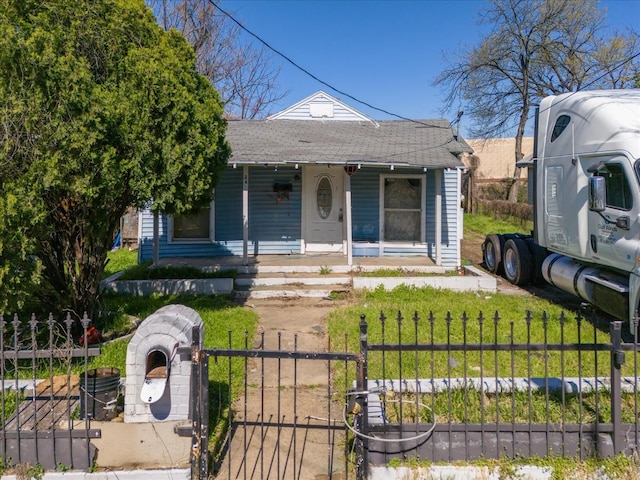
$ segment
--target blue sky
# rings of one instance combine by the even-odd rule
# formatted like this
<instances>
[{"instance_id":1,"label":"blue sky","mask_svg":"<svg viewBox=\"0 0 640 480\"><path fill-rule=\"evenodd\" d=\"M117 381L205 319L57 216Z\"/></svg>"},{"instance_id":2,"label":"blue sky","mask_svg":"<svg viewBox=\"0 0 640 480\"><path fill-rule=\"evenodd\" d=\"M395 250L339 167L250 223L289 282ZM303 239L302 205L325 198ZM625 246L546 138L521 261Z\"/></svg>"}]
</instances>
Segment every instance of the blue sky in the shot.
<instances>
[{"instance_id":1,"label":"blue sky","mask_svg":"<svg viewBox=\"0 0 640 480\"><path fill-rule=\"evenodd\" d=\"M485 2L480 0L225 0L220 4L225 10L234 12L234 16L247 28L317 77L341 91L377 107L405 117L416 119L443 118L454 120L455 112L442 113L442 92L431 83L444 67L443 56L463 46L477 43L483 32L474 21ZM363 113L377 119L393 119L389 115L373 110L346 97L317 82L282 59L278 84L289 94L273 108L272 113L293 104L318 90L322 90L341 99ZM607 0L600 3L608 10L607 23L622 29L626 27L640 28L640 0Z\"/></svg>"}]
</instances>

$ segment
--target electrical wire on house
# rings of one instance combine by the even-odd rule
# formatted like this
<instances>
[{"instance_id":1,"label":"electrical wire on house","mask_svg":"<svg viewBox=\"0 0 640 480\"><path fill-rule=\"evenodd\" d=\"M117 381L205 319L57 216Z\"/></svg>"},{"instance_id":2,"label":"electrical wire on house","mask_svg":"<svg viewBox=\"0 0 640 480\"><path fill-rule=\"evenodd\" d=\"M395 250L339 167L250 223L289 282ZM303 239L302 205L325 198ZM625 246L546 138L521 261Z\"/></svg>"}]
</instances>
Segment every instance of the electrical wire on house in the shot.
<instances>
[{"instance_id":1,"label":"electrical wire on house","mask_svg":"<svg viewBox=\"0 0 640 480\"><path fill-rule=\"evenodd\" d=\"M308 70L301 66L289 57L271 45L259 36L244 26L229 13L223 9L213 0L208 0L211 4L243 30L261 43L267 48L310 77L325 86L337 93L354 101L375 110L402 120L434 128L443 128L448 129L451 127L431 124L408 118L378 107L357 98L335 87L319 78Z\"/></svg>"}]
</instances>

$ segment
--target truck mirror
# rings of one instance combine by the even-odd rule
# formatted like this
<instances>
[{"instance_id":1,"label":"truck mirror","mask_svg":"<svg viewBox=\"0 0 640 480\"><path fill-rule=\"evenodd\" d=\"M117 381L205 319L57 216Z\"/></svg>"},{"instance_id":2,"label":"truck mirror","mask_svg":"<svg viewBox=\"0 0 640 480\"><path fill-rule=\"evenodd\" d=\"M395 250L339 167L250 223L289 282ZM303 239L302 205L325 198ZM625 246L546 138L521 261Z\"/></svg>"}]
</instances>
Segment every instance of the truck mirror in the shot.
<instances>
[{"instance_id":1,"label":"truck mirror","mask_svg":"<svg viewBox=\"0 0 640 480\"><path fill-rule=\"evenodd\" d=\"M593 176L589 178L589 211L600 212L605 211L606 203L606 182L604 177L598 176Z\"/></svg>"}]
</instances>

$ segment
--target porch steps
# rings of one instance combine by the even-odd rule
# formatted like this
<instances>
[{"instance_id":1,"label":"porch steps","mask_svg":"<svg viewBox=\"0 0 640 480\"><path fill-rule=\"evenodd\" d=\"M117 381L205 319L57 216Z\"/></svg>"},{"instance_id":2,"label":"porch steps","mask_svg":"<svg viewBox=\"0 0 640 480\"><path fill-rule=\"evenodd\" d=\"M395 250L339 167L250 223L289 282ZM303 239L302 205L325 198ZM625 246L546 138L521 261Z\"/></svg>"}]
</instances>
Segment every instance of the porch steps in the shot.
<instances>
[{"instance_id":1,"label":"porch steps","mask_svg":"<svg viewBox=\"0 0 640 480\"><path fill-rule=\"evenodd\" d=\"M284 297L293 298L298 297L321 298L329 297L337 292L344 293L351 291L352 280L351 275L344 273L322 275L318 274L319 269L315 269L313 276L308 273L289 273L283 272L248 274L238 274L235 280L234 291L238 299L254 298L258 299Z\"/></svg>"}]
</instances>

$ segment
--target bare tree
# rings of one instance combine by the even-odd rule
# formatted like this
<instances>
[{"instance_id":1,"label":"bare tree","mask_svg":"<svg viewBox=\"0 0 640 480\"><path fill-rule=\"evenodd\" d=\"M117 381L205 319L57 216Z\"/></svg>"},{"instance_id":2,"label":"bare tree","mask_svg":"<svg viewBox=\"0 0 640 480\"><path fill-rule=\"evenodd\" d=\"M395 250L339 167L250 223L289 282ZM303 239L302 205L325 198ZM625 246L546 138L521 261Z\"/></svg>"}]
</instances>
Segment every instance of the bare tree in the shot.
<instances>
[{"instance_id":1,"label":"bare tree","mask_svg":"<svg viewBox=\"0 0 640 480\"><path fill-rule=\"evenodd\" d=\"M461 105L473 121L469 131L471 136L482 138L498 137L515 131L515 163L522 159L522 139L532 106L546 95L589 88L631 88L635 76L640 69L640 63L631 61L638 47L637 35L632 32L626 35L615 33L608 37L604 34L605 10L599 9L596 0L489 0L488 6L481 15L480 24L492 26L492 31L477 45L460 51L458 56L445 58L449 65L434 81L446 91L445 109ZM508 200L517 201L517 182L514 181ZM514 170L514 179L520 176L517 166Z\"/></svg>"},{"instance_id":2,"label":"bare tree","mask_svg":"<svg viewBox=\"0 0 640 480\"><path fill-rule=\"evenodd\" d=\"M209 79L218 91L225 105L225 114L231 118L252 119L267 115L271 106L283 98L288 93L280 90L276 81L280 71L269 52L264 47L256 48L253 44L241 41L241 28L220 11L212 1L202 0L147 0L147 4L153 9L159 22L165 29L174 28L180 31L194 48L198 71Z\"/></svg>"}]
</instances>

